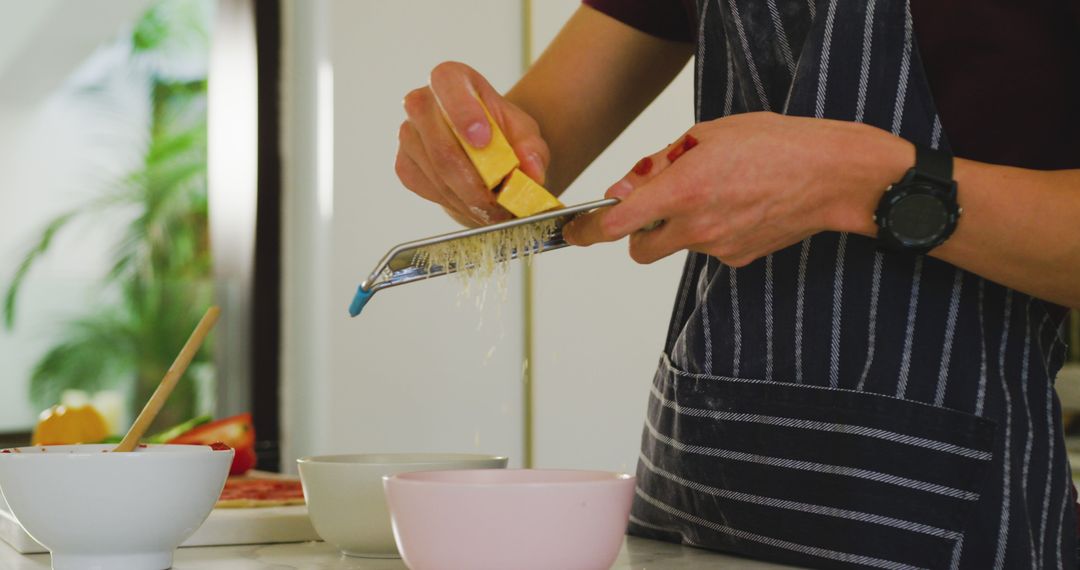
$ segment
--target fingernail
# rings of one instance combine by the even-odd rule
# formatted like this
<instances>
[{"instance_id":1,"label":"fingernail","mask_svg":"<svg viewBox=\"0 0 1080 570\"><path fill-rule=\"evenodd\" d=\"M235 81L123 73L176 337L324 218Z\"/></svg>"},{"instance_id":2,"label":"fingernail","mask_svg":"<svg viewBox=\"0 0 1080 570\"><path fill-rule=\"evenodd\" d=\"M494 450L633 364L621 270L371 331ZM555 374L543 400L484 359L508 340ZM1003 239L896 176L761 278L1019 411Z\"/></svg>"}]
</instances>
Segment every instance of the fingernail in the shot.
<instances>
[{"instance_id":1,"label":"fingernail","mask_svg":"<svg viewBox=\"0 0 1080 570\"><path fill-rule=\"evenodd\" d=\"M633 172L639 176L643 176L647 174L651 171L653 164L652 158L647 156L641 159L633 168Z\"/></svg>"},{"instance_id":2,"label":"fingernail","mask_svg":"<svg viewBox=\"0 0 1080 570\"><path fill-rule=\"evenodd\" d=\"M491 217L486 211L479 207L475 206L469 206L469 210L477 221L483 224L487 224L491 222Z\"/></svg>"},{"instance_id":3,"label":"fingernail","mask_svg":"<svg viewBox=\"0 0 1080 570\"><path fill-rule=\"evenodd\" d=\"M668 152L667 157L668 161L672 163L682 156L685 152L693 148L698 144L698 140L694 136L687 134L681 141L677 141L675 146Z\"/></svg>"},{"instance_id":4,"label":"fingernail","mask_svg":"<svg viewBox=\"0 0 1080 570\"><path fill-rule=\"evenodd\" d=\"M544 184L546 176L545 170L545 166L542 159L538 153L532 153L526 159L533 171L538 177L536 181L540 184Z\"/></svg>"},{"instance_id":5,"label":"fingernail","mask_svg":"<svg viewBox=\"0 0 1080 570\"><path fill-rule=\"evenodd\" d=\"M574 229L575 224L572 222L565 224L562 230L562 234L564 241L571 245L577 245L575 240Z\"/></svg>"},{"instance_id":6,"label":"fingernail","mask_svg":"<svg viewBox=\"0 0 1080 570\"><path fill-rule=\"evenodd\" d=\"M606 197L623 199L633 192L633 185L628 180L623 179L611 187L606 193Z\"/></svg>"},{"instance_id":7,"label":"fingernail","mask_svg":"<svg viewBox=\"0 0 1080 570\"><path fill-rule=\"evenodd\" d=\"M490 142L491 134L490 126L486 123L480 122L476 122L467 127L465 137L471 145L477 148L483 148Z\"/></svg>"}]
</instances>

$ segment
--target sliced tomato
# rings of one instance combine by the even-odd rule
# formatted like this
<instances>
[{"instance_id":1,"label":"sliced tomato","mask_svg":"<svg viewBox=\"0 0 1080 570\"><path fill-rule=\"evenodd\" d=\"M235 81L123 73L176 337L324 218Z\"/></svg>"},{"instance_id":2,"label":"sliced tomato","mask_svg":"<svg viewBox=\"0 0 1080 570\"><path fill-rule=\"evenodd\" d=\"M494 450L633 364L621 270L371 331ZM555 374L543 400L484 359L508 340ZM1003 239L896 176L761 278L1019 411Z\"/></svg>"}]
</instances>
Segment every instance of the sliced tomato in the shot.
<instances>
[{"instance_id":1,"label":"sliced tomato","mask_svg":"<svg viewBox=\"0 0 1080 570\"><path fill-rule=\"evenodd\" d=\"M178 444L212 445L216 443L222 443L234 449L235 453L230 471L230 475L239 475L244 473L255 466L256 456L254 451L255 433L250 412L233 416L198 426L168 441L167 443Z\"/></svg>"}]
</instances>

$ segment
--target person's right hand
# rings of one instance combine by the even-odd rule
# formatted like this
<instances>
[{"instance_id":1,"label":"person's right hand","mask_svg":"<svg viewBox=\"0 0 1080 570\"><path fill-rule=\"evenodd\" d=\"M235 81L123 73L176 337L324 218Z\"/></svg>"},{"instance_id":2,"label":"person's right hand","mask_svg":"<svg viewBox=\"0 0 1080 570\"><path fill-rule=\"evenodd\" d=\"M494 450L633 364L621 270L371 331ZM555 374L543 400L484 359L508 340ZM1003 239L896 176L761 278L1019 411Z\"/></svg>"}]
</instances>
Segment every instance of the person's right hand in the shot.
<instances>
[{"instance_id":1,"label":"person's right hand","mask_svg":"<svg viewBox=\"0 0 1080 570\"><path fill-rule=\"evenodd\" d=\"M406 95L403 102L407 117L399 129L399 145L395 166L396 174L408 189L426 199L441 205L455 219L464 225L477 226L511 219L511 215L496 203L494 193L488 190L450 129L455 129L467 143L481 149L491 141L492 132L477 97L481 99L515 151L521 163L520 170L542 185L550 158L548 146L541 136L537 122L497 92L477 71L461 63L444 61L431 72L428 86L417 88Z\"/></svg>"}]
</instances>

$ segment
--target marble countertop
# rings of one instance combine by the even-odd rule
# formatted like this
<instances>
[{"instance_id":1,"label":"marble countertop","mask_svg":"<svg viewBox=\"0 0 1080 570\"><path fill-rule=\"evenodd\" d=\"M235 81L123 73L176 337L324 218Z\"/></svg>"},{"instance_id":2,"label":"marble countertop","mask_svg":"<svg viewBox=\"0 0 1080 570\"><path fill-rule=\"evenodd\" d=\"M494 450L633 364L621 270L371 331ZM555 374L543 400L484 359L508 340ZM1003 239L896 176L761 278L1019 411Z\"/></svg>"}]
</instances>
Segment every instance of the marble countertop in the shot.
<instances>
[{"instance_id":1,"label":"marble countertop","mask_svg":"<svg viewBox=\"0 0 1080 570\"><path fill-rule=\"evenodd\" d=\"M180 548L176 552L173 570L403 570L407 567L399 560L382 560L344 557L324 541L287 544ZM775 570L792 567L749 560L683 546L633 537L628 537L612 570L696 570L714 568L749 570ZM0 568L7 570L46 570L51 567L48 554L21 555L0 540Z\"/></svg>"}]
</instances>

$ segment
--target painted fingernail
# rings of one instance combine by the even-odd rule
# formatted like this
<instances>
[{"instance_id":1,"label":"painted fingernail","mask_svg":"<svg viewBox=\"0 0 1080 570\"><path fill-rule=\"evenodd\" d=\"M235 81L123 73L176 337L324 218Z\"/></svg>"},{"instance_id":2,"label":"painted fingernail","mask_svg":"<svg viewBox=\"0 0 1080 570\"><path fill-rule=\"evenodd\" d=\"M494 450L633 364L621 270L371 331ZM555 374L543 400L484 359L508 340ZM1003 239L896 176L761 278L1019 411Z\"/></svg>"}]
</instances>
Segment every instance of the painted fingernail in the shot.
<instances>
[{"instance_id":1,"label":"painted fingernail","mask_svg":"<svg viewBox=\"0 0 1080 570\"><path fill-rule=\"evenodd\" d=\"M634 174L641 176L648 174L651 170L653 165L653 161L651 157L646 156L637 162L633 168Z\"/></svg>"},{"instance_id":2,"label":"painted fingernail","mask_svg":"<svg viewBox=\"0 0 1080 570\"><path fill-rule=\"evenodd\" d=\"M676 145L668 152L666 156L669 162L673 162L682 156L687 151L698 145L698 140L690 134L684 136L682 140L676 143Z\"/></svg>"},{"instance_id":3,"label":"painted fingernail","mask_svg":"<svg viewBox=\"0 0 1080 570\"><path fill-rule=\"evenodd\" d=\"M477 148L483 148L490 142L491 134L490 126L486 123L482 122L477 122L468 126L466 130L465 137L471 145Z\"/></svg>"}]
</instances>

